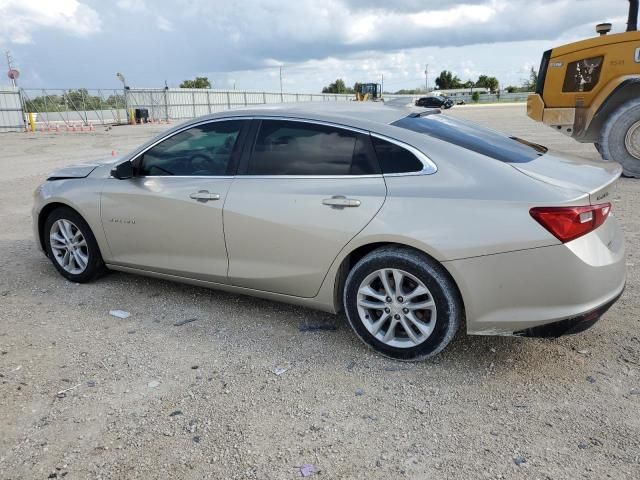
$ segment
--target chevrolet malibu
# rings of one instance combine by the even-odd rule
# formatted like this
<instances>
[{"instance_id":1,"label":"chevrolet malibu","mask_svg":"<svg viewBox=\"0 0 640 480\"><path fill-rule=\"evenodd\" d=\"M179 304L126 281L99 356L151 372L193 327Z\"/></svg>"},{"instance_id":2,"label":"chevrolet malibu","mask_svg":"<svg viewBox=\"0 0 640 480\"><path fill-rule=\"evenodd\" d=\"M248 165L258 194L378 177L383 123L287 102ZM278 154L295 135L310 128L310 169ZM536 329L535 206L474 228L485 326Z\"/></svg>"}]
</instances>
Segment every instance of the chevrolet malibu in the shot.
<instances>
[{"instance_id":1,"label":"chevrolet malibu","mask_svg":"<svg viewBox=\"0 0 640 480\"><path fill-rule=\"evenodd\" d=\"M116 161L72 166L53 173L36 191L33 222L37 242L62 276L73 282L91 282L108 269L129 272L293 303L334 313L344 310L351 328L364 343L384 355L403 360L422 360L443 350L462 326L468 334L546 336L578 332L592 326L620 295L625 285L624 241L610 202L621 168L614 163L555 156L544 147L446 116L437 110L415 111L354 102L347 104L298 104L228 111L192 120L169 130Z\"/></svg>"}]
</instances>

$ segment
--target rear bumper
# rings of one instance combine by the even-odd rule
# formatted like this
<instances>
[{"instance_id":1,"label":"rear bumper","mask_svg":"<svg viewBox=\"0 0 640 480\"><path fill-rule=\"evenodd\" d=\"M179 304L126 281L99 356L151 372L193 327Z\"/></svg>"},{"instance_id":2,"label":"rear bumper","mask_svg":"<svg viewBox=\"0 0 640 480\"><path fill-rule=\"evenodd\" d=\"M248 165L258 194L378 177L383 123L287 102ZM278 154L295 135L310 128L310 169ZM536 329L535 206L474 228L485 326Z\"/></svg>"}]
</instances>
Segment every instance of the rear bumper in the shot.
<instances>
[{"instance_id":1,"label":"rear bumper","mask_svg":"<svg viewBox=\"0 0 640 480\"><path fill-rule=\"evenodd\" d=\"M615 218L611 217L597 230L566 244L561 244L544 247L446 262L443 263L457 283L464 301L467 320L467 333L482 335L511 335L546 325L561 322L557 327L569 329L580 323L589 321L601 315L622 293L626 279L623 236Z\"/></svg>"},{"instance_id":2,"label":"rear bumper","mask_svg":"<svg viewBox=\"0 0 640 480\"><path fill-rule=\"evenodd\" d=\"M622 292L615 297L615 298L591 311L573 318L563 320L519 331L514 334L528 337L547 338L556 338L565 335L570 335L579 333L584 331L595 325L614 303L622 296Z\"/></svg>"}]
</instances>

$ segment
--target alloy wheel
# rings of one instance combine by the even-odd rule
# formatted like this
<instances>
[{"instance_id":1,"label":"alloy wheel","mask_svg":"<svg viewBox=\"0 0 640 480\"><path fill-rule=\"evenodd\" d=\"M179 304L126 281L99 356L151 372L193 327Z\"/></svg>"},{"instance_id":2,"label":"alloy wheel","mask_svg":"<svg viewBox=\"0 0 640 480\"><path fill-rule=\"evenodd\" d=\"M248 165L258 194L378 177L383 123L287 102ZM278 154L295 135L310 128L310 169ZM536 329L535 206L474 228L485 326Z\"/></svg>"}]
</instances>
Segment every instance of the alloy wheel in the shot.
<instances>
[{"instance_id":1,"label":"alloy wheel","mask_svg":"<svg viewBox=\"0 0 640 480\"><path fill-rule=\"evenodd\" d=\"M357 307L360 319L369 332L378 340L387 345L398 348L410 348L421 344L430 336L434 329L437 317L436 305L431 293L424 283L412 274L399 269L381 269L373 272L362 281L358 290L357 301Z\"/></svg>"},{"instance_id":2,"label":"alloy wheel","mask_svg":"<svg viewBox=\"0 0 640 480\"><path fill-rule=\"evenodd\" d=\"M79 228L71 221L64 219L60 219L53 223L50 232L50 244L53 255L60 266L67 272L71 274L76 275L83 273L87 267L89 258L87 241Z\"/></svg>"}]
</instances>

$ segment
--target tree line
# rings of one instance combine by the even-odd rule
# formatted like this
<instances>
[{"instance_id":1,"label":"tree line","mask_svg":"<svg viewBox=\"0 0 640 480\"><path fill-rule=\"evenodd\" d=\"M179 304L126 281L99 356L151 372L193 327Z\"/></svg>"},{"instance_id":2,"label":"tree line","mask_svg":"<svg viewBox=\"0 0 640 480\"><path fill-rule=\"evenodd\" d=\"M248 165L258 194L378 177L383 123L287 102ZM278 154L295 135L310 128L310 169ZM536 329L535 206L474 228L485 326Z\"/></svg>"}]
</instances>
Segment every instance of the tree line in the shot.
<instances>
[{"instance_id":1,"label":"tree line","mask_svg":"<svg viewBox=\"0 0 640 480\"><path fill-rule=\"evenodd\" d=\"M62 94L55 94L38 96L33 98L26 98L24 103L27 111L32 112L79 111L92 110L104 110L124 108L125 104L124 99L124 95L117 94L113 94L105 98L95 95L91 95L87 89L67 90Z\"/></svg>"},{"instance_id":2,"label":"tree line","mask_svg":"<svg viewBox=\"0 0 640 480\"><path fill-rule=\"evenodd\" d=\"M480 75L476 81L471 80L463 81L451 71L443 70L434 81L439 90L485 88L494 93L498 92L500 88L499 80L494 76ZM321 93L333 93L352 94L359 90L360 83L356 82L352 88L346 86L343 78L339 78L323 88ZM537 73L532 66L528 78L522 81L522 84L518 86L508 86L504 89L509 93L520 92L528 92L535 91L538 77ZM401 89L392 93L397 94L421 94L426 93L425 88L416 88L414 89Z\"/></svg>"}]
</instances>

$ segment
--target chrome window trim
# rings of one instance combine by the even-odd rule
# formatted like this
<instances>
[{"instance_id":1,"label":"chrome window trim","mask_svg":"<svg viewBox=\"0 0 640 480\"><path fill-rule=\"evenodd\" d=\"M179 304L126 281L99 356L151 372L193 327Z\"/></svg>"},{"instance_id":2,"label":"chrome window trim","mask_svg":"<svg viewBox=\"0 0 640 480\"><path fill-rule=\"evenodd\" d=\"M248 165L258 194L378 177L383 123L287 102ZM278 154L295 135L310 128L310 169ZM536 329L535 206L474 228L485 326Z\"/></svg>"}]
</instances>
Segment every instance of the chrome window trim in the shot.
<instances>
[{"instance_id":1,"label":"chrome window trim","mask_svg":"<svg viewBox=\"0 0 640 480\"><path fill-rule=\"evenodd\" d=\"M212 175L208 176L204 175L197 175L190 176L192 175L152 175L144 176L140 175L135 177L136 178L174 178L174 179L178 178L201 179L233 179L237 176L222 175L218 176ZM114 177L109 177L112 178Z\"/></svg>"},{"instance_id":2,"label":"chrome window trim","mask_svg":"<svg viewBox=\"0 0 640 480\"><path fill-rule=\"evenodd\" d=\"M298 179L343 179L366 178L381 178L384 176L381 174L366 174L362 175L240 175L236 176L236 179Z\"/></svg>"},{"instance_id":3,"label":"chrome window trim","mask_svg":"<svg viewBox=\"0 0 640 480\"><path fill-rule=\"evenodd\" d=\"M342 178L373 178L406 176L429 175L437 172L437 166L427 155L411 145L387 136L363 129L329 121L274 115L242 115L203 120L191 123L163 137L128 159L131 163L161 142L177 134L194 127L217 122L239 120L272 120L291 121L329 126L372 136L394 144L411 152L423 165L423 170L414 172L402 172L386 174L344 175L247 175L225 176L191 176L185 175L177 176L171 175L141 176L137 178L201 178L206 179L219 178L240 178L289 179L314 178L319 179Z\"/></svg>"}]
</instances>

